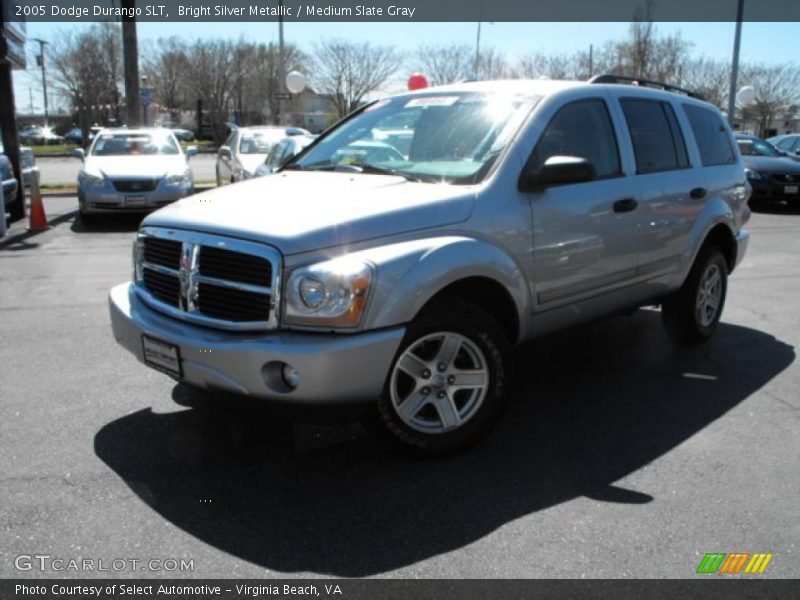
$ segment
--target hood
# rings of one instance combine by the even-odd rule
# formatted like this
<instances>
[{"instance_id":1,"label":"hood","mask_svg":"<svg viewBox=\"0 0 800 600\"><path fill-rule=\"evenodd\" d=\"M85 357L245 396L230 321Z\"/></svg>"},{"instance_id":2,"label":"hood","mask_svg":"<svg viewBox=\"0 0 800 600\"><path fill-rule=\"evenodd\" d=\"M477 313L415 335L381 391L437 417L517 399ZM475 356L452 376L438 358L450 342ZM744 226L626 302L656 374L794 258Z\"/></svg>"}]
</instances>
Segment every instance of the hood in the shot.
<instances>
[{"instance_id":1,"label":"hood","mask_svg":"<svg viewBox=\"0 0 800 600\"><path fill-rule=\"evenodd\" d=\"M800 163L788 157L743 156L743 162L746 168L761 172L774 173L785 173L800 174Z\"/></svg>"},{"instance_id":2,"label":"hood","mask_svg":"<svg viewBox=\"0 0 800 600\"><path fill-rule=\"evenodd\" d=\"M265 161L267 154L238 154L237 157L242 167L251 174L255 172Z\"/></svg>"},{"instance_id":3,"label":"hood","mask_svg":"<svg viewBox=\"0 0 800 600\"><path fill-rule=\"evenodd\" d=\"M109 178L125 177L138 178L159 178L169 173L183 173L188 165L185 156L181 154L173 155L121 156L88 156L85 161L83 169L87 172L94 175L102 174Z\"/></svg>"},{"instance_id":4,"label":"hood","mask_svg":"<svg viewBox=\"0 0 800 600\"><path fill-rule=\"evenodd\" d=\"M289 171L216 189L190 197L156 211L144 220L143 225L160 226L222 234L271 244L287 255L336 246L428 228L439 227L464 221L471 215L475 196L473 187L411 182L395 176L342 173Z\"/></svg>"}]
</instances>

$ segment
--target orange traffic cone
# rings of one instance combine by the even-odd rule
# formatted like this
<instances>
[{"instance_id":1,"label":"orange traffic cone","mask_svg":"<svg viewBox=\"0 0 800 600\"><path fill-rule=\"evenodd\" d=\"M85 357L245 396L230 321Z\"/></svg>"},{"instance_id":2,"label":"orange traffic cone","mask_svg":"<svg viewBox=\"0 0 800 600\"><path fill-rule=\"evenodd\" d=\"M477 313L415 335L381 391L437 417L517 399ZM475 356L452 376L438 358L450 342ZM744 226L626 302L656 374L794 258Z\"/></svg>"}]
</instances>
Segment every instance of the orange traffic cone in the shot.
<instances>
[{"instance_id":1,"label":"orange traffic cone","mask_svg":"<svg viewBox=\"0 0 800 600\"><path fill-rule=\"evenodd\" d=\"M34 177L31 187L31 195L29 221L28 231L40 231L48 229L50 227L47 220L39 187L39 183Z\"/></svg>"}]
</instances>

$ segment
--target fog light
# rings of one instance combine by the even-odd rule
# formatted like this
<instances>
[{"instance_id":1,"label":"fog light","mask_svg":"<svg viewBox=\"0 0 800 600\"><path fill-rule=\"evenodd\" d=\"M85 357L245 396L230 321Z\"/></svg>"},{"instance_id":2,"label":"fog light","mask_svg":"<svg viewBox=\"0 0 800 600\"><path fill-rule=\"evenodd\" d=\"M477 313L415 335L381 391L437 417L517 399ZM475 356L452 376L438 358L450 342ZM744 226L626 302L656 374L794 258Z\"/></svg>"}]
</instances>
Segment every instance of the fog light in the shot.
<instances>
[{"instance_id":1,"label":"fog light","mask_svg":"<svg viewBox=\"0 0 800 600\"><path fill-rule=\"evenodd\" d=\"M287 387L294 389L299 385L300 380L300 376L298 371L293 367L291 365L285 364L282 369L282 376L283 380Z\"/></svg>"}]
</instances>

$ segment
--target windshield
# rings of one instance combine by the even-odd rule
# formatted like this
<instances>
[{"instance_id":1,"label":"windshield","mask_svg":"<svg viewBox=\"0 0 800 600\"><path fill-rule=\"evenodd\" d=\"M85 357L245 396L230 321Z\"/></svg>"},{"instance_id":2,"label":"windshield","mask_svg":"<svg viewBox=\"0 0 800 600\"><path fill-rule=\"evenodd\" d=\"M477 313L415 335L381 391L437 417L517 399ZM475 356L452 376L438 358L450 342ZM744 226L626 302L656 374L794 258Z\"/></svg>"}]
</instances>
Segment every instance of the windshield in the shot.
<instances>
[{"instance_id":1,"label":"windshield","mask_svg":"<svg viewBox=\"0 0 800 600\"><path fill-rule=\"evenodd\" d=\"M273 132L255 132L242 135L239 142L239 154L265 154L269 153L274 144L282 138L282 135L277 135Z\"/></svg>"},{"instance_id":2,"label":"windshield","mask_svg":"<svg viewBox=\"0 0 800 600\"><path fill-rule=\"evenodd\" d=\"M165 132L163 133L108 133L99 135L92 148L91 154L96 156L158 155L173 155L181 153L171 133Z\"/></svg>"},{"instance_id":3,"label":"windshield","mask_svg":"<svg viewBox=\"0 0 800 600\"><path fill-rule=\"evenodd\" d=\"M738 139L737 141L741 154L747 156L758 156L777 157L782 155L780 153L776 148L766 141L759 139Z\"/></svg>"},{"instance_id":4,"label":"windshield","mask_svg":"<svg viewBox=\"0 0 800 600\"><path fill-rule=\"evenodd\" d=\"M476 93L443 93L389 98L376 102L329 133L299 159L289 164L287 168L310 170L335 170L400 175L414 180L458 184L477 183L486 175L536 102L537 98Z\"/></svg>"}]
</instances>

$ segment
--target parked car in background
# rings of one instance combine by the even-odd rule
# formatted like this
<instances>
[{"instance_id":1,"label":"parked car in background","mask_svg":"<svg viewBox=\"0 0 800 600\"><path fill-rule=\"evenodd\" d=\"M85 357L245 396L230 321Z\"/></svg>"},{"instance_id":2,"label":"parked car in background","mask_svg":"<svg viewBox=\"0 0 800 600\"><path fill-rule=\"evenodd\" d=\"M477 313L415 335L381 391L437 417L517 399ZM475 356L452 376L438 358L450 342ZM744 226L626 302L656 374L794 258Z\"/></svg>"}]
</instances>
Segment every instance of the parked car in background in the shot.
<instances>
[{"instance_id":1,"label":"parked car in background","mask_svg":"<svg viewBox=\"0 0 800 600\"><path fill-rule=\"evenodd\" d=\"M767 140L780 151L785 153L796 160L800 160L800 134L787 134L783 135L772 137Z\"/></svg>"},{"instance_id":2,"label":"parked car in background","mask_svg":"<svg viewBox=\"0 0 800 600\"><path fill-rule=\"evenodd\" d=\"M298 135L285 138L273 146L264 162L258 167L253 176L258 177L268 175L278 170L290 160L299 154L302 150L313 142L318 137L314 135Z\"/></svg>"},{"instance_id":3,"label":"parked car in background","mask_svg":"<svg viewBox=\"0 0 800 600\"><path fill-rule=\"evenodd\" d=\"M195 135L193 131L187 129L181 128L171 128L171 130L175 136L179 141L186 142L194 141Z\"/></svg>"},{"instance_id":4,"label":"parked car in background","mask_svg":"<svg viewBox=\"0 0 800 600\"><path fill-rule=\"evenodd\" d=\"M753 190L750 202L767 201L780 201L790 203L794 206L800 206L800 163L786 156L770 143L756 136L740 134L735 137L744 161L748 180Z\"/></svg>"},{"instance_id":5,"label":"parked car in background","mask_svg":"<svg viewBox=\"0 0 800 600\"><path fill-rule=\"evenodd\" d=\"M45 127L33 126L20 133L19 138L21 142L32 145L54 145L64 143L65 138L56 134L50 127Z\"/></svg>"},{"instance_id":6,"label":"parked car in background","mask_svg":"<svg viewBox=\"0 0 800 600\"><path fill-rule=\"evenodd\" d=\"M250 178L263 163L273 146L287 136L302 135L309 135L308 131L300 128L292 127L243 127L233 129L225 142L218 152L216 166L216 180L218 186Z\"/></svg>"},{"instance_id":7,"label":"parked car in background","mask_svg":"<svg viewBox=\"0 0 800 600\"><path fill-rule=\"evenodd\" d=\"M75 155L84 161L78 175L78 198L80 215L85 219L95 214L125 211L134 212L151 210L168 204L193 193L194 184L192 171L187 160L198 152L195 147L190 147L184 152L171 130L150 128L134 129L102 129L95 137L87 153L80 149L75 150Z\"/></svg>"},{"instance_id":8,"label":"parked car in background","mask_svg":"<svg viewBox=\"0 0 800 600\"><path fill-rule=\"evenodd\" d=\"M11 212L10 208L13 203L17 202L18 182L14 175L12 165L10 159L0 150L0 182L2 186L2 197L3 203L0 212L0 219L3 219L0 223L0 230L5 234L6 228L6 214Z\"/></svg>"},{"instance_id":9,"label":"parked car in background","mask_svg":"<svg viewBox=\"0 0 800 600\"><path fill-rule=\"evenodd\" d=\"M34 181L38 183L40 179L40 173L35 158L34 154L31 148L26 146L20 146L20 156L23 185L29 188ZM4 153L2 140L0 140L0 154Z\"/></svg>"},{"instance_id":10,"label":"parked car in background","mask_svg":"<svg viewBox=\"0 0 800 600\"><path fill-rule=\"evenodd\" d=\"M69 130L65 133L64 138L66 142L78 145L83 145L83 134L81 128L75 127Z\"/></svg>"},{"instance_id":11,"label":"parked car in background","mask_svg":"<svg viewBox=\"0 0 800 600\"><path fill-rule=\"evenodd\" d=\"M660 305L663 324L676 343L695 344L711 339L722 316L729 276L746 252L749 188L732 133L717 107L682 93L622 84L623 78L606 76L589 82L545 81L472 81L400 94L367 106L337 125L274 175L215 190L152 213L142 223L135 246L133 280L111 289L109 301L114 338L141 362L213 397L223 390L261 401L329 404L362 402L385 436L411 452L426 455L453 453L479 441L495 425L513 389L513 346L565 328L650 305ZM388 123L404 122L413 133L407 156L373 138Z\"/></svg>"}]
</instances>

